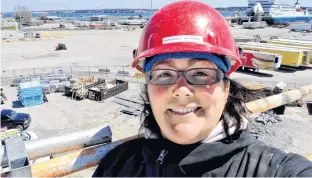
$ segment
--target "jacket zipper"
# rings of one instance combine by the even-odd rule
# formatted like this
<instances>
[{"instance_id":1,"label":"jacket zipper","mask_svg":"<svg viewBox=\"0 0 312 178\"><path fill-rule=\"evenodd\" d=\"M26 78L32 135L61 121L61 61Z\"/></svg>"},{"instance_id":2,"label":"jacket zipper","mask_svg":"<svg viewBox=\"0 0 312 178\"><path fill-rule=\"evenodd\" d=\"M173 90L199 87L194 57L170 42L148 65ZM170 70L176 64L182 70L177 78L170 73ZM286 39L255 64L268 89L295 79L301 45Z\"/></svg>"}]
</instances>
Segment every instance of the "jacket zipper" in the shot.
<instances>
[{"instance_id":1,"label":"jacket zipper","mask_svg":"<svg viewBox=\"0 0 312 178\"><path fill-rule=\"evenodd\" d=\"M162 150L157 160L156 159L156 164L155 177L160 177L160 173L161 175L160 170L161 172L160 168L161 168L160 166L163 162L164 159L168 152L169 151L163 150Z\"/></svg>"}]
</instances>

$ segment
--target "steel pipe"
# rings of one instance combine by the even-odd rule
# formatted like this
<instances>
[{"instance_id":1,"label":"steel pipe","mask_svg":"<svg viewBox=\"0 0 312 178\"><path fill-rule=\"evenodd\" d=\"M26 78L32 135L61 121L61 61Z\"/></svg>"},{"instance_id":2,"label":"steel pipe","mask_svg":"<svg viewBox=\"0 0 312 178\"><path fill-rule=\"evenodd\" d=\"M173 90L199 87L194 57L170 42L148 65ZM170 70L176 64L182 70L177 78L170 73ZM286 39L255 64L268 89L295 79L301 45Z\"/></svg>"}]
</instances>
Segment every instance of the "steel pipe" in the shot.
<instances>
[{"instance_id":1,"label":"steel pipe","mask_svg":"<svg viewBox=\"0 0 312 178\"><path fill-rule=\"evenodd\" d=\"M124 139L114 142L110 144L106 144L101 146L96 146L84 149L84 150L75 151L64 156L59 157L40 163L32 165L32 177L59 177L68 175L88 168L93 167L98 165L101 160L109 151L113 149L117 146L125 142L139 137L137 136L128 137ZM138 135L141 136L143 135Z\"/></svg>"},{"instance_id":2,"label":"steel pipe","mask_svg":"<svg viewBox=\"0 0 312 178\"><path fill-rule=\"evenodd\" d=\"M33 160L39 158L58 154L75 150L83 149L83 148L92 146L105 143L111 142L112 138L112 134L111 129L109 126L94 128L87 130L81 131L68 134L56 137L50 137L52 138L34 140L24 141L26 150L29 160ZM8 165L7 154L5 153L9 150L5 150L2 145L0 150L1 156L1 167L7 167Z\"/></svg>"}]
</instances>

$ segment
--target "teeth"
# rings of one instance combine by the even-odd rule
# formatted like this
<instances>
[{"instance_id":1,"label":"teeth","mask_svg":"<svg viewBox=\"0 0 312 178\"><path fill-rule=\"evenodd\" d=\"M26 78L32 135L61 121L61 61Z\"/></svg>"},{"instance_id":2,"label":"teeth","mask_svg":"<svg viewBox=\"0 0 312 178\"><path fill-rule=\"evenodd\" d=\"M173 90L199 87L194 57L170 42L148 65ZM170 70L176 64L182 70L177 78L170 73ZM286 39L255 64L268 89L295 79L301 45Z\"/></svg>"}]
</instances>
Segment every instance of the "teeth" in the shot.
<instances>
[{"instance_id":1,"label":"teeth","mask_svg":"<svg viewBox=\"0 0 312 178\"><path fill-rule=\"evenodd\" d=\"M182 114L187 113L193 112L198 108L186 108L184 109L172 109L172 111L179 113L184 113Z\"/></svg>"}]
</instances>

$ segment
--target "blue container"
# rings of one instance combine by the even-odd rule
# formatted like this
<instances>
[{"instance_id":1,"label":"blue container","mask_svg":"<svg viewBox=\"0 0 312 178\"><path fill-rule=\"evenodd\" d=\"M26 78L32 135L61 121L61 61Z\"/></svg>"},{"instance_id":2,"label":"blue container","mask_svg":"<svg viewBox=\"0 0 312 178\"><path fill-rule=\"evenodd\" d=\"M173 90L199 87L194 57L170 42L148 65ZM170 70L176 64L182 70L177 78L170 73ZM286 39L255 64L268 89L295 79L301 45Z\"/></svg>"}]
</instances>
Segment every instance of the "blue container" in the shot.
<instances>
[{"instance_id":1,"label":"blue container","mask_svg":"<svg viewBox=\"0 0 312 178\"><path fill-rule=\"evenodd\" d=\"M20 85L18 95L18 99L24 107L26 107L43 104L44 103L43 98L43 89L40 82L38 81L36 82L31 82L25 83Z\"/></svg>"}]
</instances>

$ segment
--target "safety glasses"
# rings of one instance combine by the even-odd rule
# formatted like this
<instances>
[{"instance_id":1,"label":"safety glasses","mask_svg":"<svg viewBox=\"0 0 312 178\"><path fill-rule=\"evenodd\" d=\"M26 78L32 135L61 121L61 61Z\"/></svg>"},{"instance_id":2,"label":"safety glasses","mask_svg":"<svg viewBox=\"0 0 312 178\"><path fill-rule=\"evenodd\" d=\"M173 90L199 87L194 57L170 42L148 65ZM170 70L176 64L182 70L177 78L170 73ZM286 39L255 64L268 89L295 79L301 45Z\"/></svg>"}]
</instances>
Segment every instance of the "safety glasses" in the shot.
<instances>
[{"instance_id":1,"label":"safety glasses","mask_svg":"<svg viewBox=\"0 0 312 178\"><path fill-rule=\"evenodd\" d=\"M221 81L225 76L223 72L221 70L212 68L194 68L189 70L181 71L170 69L156 69L146 72L146 78L148 83L159 86L168 86L172 85L177 81L181 74L187 80L188 84L193 85L212 85Z\"/></svg>"}]
</instances>

